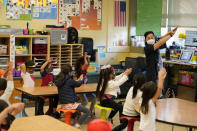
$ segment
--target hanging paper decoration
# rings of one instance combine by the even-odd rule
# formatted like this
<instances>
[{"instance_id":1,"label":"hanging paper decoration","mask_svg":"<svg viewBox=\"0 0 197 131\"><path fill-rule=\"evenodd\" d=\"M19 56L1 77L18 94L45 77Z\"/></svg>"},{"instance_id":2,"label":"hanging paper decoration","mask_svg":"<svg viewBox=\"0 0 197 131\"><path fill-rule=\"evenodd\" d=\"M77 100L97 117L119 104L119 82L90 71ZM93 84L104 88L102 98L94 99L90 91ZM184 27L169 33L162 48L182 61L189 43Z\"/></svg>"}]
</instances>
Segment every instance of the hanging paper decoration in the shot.
<instances>
[{"instance_id":1,"label":"hanging paper decoration","mask_svg":"<svg viewBox=\"0 0 197 131\"><path fill-rule=\"evenodd\" d=\"M36 5L36 2L38 1L34 0L30 0L30 4L29 2L30 6Z\"/></svg>"},{"instance_id":2,"label":"hanging paper decoration","mask_svg":"<svg viewBox=\"0 0 197 131\"><path fill-rule=\"evenodd\" d=\"M43 0L43 6L45 7L47 4L47 0Z\"/></svg>"},{"instance_id":3,"label":"hanging paper decoration","mask_svg":"<svg viewBox=\"0 0 197 131\"><path fill-rule=\"evenodd\" d=\"M17 2L17 6L23 5L21 6L24 7L24 0L18 0Z\"/></svg>"},{"instance_id":4,"label":"hanging paper decoration","mask_svg":"<svg viewBox=\"0 0 197 131\"><path fill-rule=\"evenodd\" d=\"M52 3L58 3L58 0L52 0Z\"/></svg>"},{"instance_id":5,"label":"hanging paper decoration","mask_svg":"<svg viewBox=\"0 0 197 131\"><path fill-rule=\"evenodd\" d=\"M29 0L25 0L25 6L26 8L29 7Z\"/></svg>"},{"instance_id":6,"label":"hanging paper decoration","mask_svg":"<svg viewBox=\"0 0 197 131\"><path fill-rule=\"evenodd\" d=\"M38 5L42 6L42 0L37 0L37 6L40 6Z\"/></svg>"}]
</instances>

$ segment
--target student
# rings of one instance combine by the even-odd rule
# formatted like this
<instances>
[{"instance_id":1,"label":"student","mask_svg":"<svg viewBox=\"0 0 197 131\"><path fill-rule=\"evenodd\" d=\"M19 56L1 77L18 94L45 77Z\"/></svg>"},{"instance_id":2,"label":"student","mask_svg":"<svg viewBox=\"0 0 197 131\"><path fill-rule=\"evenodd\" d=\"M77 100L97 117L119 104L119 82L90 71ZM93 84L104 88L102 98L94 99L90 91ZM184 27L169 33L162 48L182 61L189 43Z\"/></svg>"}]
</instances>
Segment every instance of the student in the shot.
<instances>
[{"instance_id":1,"label":"student","mask_svg":"<svg viewBox=\"0 0 197 131\"><path fill-rule=\"evenodd\" d=\"M126 100L124 104L123 111L123 115L121 116L134 117L139 118L139 114L140 115L137 111L136 113L135 107L138 103L139 105L139 101L142 95L142 86L145 84L146 80L145 75L141 73L139 73L135 75L133 79L133 87L130 88L126 97ZM116 126L113 130L114 131L118 131L122 130L127 127L128 123L128 121L126 120L122 120L120 125Z\"/></svg>"},{"instance_id":2,"label":"student","mask_svg":"<svg viewBox=\"0 0 197 131\"><path fill-rule=\"evenodd\" d=\"M82 74L83 76L83 84L87 84L88 80L87 76L86 73L87 75L87 71L89 64L89 59L86 51L84 55L84 56L78 59L76 62L75 68L77 80ZM85 94L85 93L79 96L80 97L82 101L82 105L85 106L88 104L88 100L87 96L89 97L91 101L90 110L92 115L94 115L94 106L96 102L96 95L94 93L90 94Z\"/></svg>"},{"instance_id":3,"label":"student","mask_svg":"<svg viewBox=\"0 0 197 131\"><path fill-rule=\"evenodd\" d=\"M114 99L116 96L117 98L117 93L121 91L120 90L119 86L121 85L128 80L128 76L131 72L132 70L131 68L126 70L125 72L120 75L115 77L114 72L114 68L110 65L106 65L101 68L101 71L98 84L97 87L97 96L99 97L101 106L113 108L113 112L112 110L108 118L109 119L107 120L112 122L112 119L119 110L119 115L122 115L122 112L123 108L121 104L115 102Z\"/></svg>"},{"instance_id":4,"label":"student","mask_svg":"<svg viewBox=\"0 0 197 131\"><path fill-rule=\"evenodd\" d=\"M1 77L0 80L0 99L5 101L9 104L10 104L9 99L12 94L13 88L14 90L14 85L12 72L13 68L13 62L9 62L9 63L5 72L2 79Z\"/></svg>"},{"instance_id":5,"label":"student","mask_svg":"<svg viewBox=\"0 0 197 131\"><path fill-rule=\"evenodd\" d=\"M22 103L16 103L9 106L8 105L5 101L1 100L0 101L0 131L4 131L8 130L13 121L14 121L16 114L20 113L24 107L24 104Z\"/></svg>"},{"instance_id":6,"label":"student","mask_svg":"<svg viewBox=\"0 0 197 131\"><path fill-rule=\"evenodd\" d=\"M158 74L158 88L155 83L151 81L146 83L145 84L143 89L142 100L140 110L140 125L139 130L142 131L156 131L155 118L156 120L156 112L155 105L158 98L159 97L163 87L163 83L167 73L166 72L165 68L162 68L160 72Z\"/></svg>"},{"instance_id":7,"label":"student","mask_svg":"<svg viewBox=\"0 0 197 131\"><path fill-rule=\"evenodd\" d=\"M157 82L157 78L159 70L162 68L162 62L161 57L159 52L159 48L160 49L167 47L165 45L166 41L168 41L175 33L177 29L177 26L176 28L167 33L166 35L161 38L157 41L155 40L155 36L153 32L151 31L149 31L144 34L145 40L145 47L144 49L146 58L147 74L146 72L147 78L147 82L150 81Z\"/></svg>"},{"instance_id":8,"label":"student","mask_svg":"<svg viewBox=\"0 0 197 131\"><path fill-rule=\"evenodd\" d=\"M80 126L87 118L90 113L90 110L86 108L78 103L77 104L78 99L77 94L76 96L75 89L76 87L80 87L82 84L83 76L81 75L77 81L73 80L72 76L71 78L72 67L69 65L64 65L63 67L62 65L61 71L57 76L55 79L55 83L58 88L58 91L59 99L63 110L64 109L68 110L75 109L79 111L84 113L83 114L75 124L74 126L77 128L80 128Z\"/></svg>"},{"instance_id":9,"label":"student","mask_svg":"<svg viewBox=\"0 0 197 131\"><path fill-rule=\"evenodd\" d=\"M26 64L22 64L21 67L21 76L23 80L24 84L23 83L23 88L26 88L35 87L35 79L33 75L35 67L36 67L35 63L31 60L29 60L24 63Z\"/></svg>"},{"instance_id":10,"label":"student","mask_svg":"<svg viewBox=\"0 0 197 131\"><path fill-rule=\"evenodd\" d=\"M35 79L33 75L35 67L36 67L35 63L31 60L29 60L24 63L26 64L22 64L21 67L21 76L23 80L24 84L23 83L23 88L34 88L35 86ZM38 110L35 112L37 112L36 115L42 115L44 114L43 109L43 105L44 101L43 98L40 97L38 100ZM25 94L22 94L22 97L27 99L34 100L33 98ZM25 109L24 107L23 113L26 117L27 115L25 111Z\"/></svg>"},{"instance_id":11,"label":"student","mask_svg":"<svg viewBox=\"0 0 197 131\"><path fill-rule=\"evenodd\" d=\"M40 73L42 78L42 82L41 86L52 86L54 81L54 77L52 73L52 67L51 63L53 60L53 58L50 58L46 61L44 61L40 69ZM48 115L51 115L51 113L56 112L57 107L58 103L58 94L57 96L49 97L48 96L49 100L49 108L47 112L44 114ZM43 105L44 107L44 102Z\"/></svg>"}]
</instances>

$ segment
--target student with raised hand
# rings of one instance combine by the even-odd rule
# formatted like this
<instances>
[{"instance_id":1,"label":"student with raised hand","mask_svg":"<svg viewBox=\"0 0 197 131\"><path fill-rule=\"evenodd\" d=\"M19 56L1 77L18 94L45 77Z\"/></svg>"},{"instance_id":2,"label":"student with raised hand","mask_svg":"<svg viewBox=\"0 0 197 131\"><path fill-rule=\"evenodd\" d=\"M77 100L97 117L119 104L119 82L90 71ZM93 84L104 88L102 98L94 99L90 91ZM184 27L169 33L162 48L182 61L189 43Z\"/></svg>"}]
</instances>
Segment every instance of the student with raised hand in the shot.
<instances>
[{"instance_id":1,"label":"student with raised hand","mask_svg":"<svg viewBox=\"0 0 197 131\"><path fill-rule=\"evenodd\" d=\"M123 112L122 116L131 117L139 118L140 116L140 114L135 110L135 106L140 103L139 102L139 101L142 95L142 88L144 85L146 81L145 76L144 74L140 73L139 73L135 75L133 79L133 85L129 90L126 97L126 100L123 107ZM121 121L120 125L116 126L112 131L118 131L122 130L126 128L128 124L128 120L121 120Z\"/></svg>"},{"instance_id":2,"label":"student with raised hand","mask_svg":"<svg viewBox=\"0 0 197 131\"><path fill-rule=\"evenodd\" d=\"M128 69L123 73L121 75L115 76L114 72L114 68L110 65L104 65L101 69L100 75L99 77L99 81L97 87L97 91L96 91L98 98L99 96L100 101L100 105L106 107L113 108L113 109L110 114L108 118L108 121L114 122L112 120L116 113L119 112L120 117L122 114L123 107L121 104L114 101L115 97L117 97L117 95L120 91L120 90L119 86L121 85L128 80L128 75L132 72L132 68Z\"/></svg>"},{"instance_id":3,"label":"student with raised hand","mask_svg":"<svg viewBox=\"0 0 197 131\"><path fill-rule=\"evenodd\" d=\"M78 80L74 80L72 77L72 67L69 65L65 65L61 67L61 72L56 76L55 80L55 84L58 88L58 93L61 106L62 109L69 110L74 110L74 109L78 111L83 112L83 115L81 115L77 122L76 122L74 126L77 128L80 128L80 125L86 120L90 113L90 110L86 108L86 107L82 105L77 102L79 99L76 94L75 89L76 88L81 86L83 82L83 75L80 76Z\"/></svg>"},{"instance_id":4,"label":"student with raised hand","mask_svg":"<svg viewBox=\"0 0 197 131\"><path fill-rule=\"evenodd\" d=\"M34 62L35 61L29 60L27 60L24 65L23 63L21 66L21 76L23 80L24 84L23 83L23 88L35 88L35 79L33 75L36 65ZM43 106L44 100L43 98L39 97L38 102L38 110L36 111L36 115L42 115L44 114L43 110ZM35 100L35 99L29 96L30 95L22 94L23 96L21 97L31 100ZM24 107L23 113L26 117L27 115L25 111L25 109Z\"/></svg>"},{"instance_id":5,"label":"student with raised hand","mask_svg":"<svg viewBox=\"0 0 197 131\"><path fill-rule=\"evenodd\" d=\"M15 116L23 110L24 106L24 104L22 103L15 103L9 106L4 100L0 100L0 131L4 131L9 129L10 126L15 119Z\"/></svg>"},{"instance_id":6,"label":"student with raised hand","mask_svg":"<svg viewBox=\"0 0 197 131\"><path fill-rule=\"evenodd\" d=\"M77 79L82 75L83 75L83 84L87 84L88 83L87 72L89 65L90 61L89 63L90 60L89 60L87 52L85 52L84 56L80 57L76 62L75 67L75 71ZM94 110L94 106L96 102L96 95L94 93L88 94L84 93L77 96L81 97L80 98L82 102L82 105L85 106L88 104L88 100L92 101L91 102L90 109L92 117L95 113Z\"/></svg>"},{"instance_id":7,"label":"student with raised hand","mask_svg":"<svg viewBox=\"0 0 197 131\"><path fill-rule=\"evenodd\" d=\"M52 73L53 70L52 65L53 58L49 58L48 60L44 61L40 69L40 73L42 78L42 82L41 86L52 86L54 81L54 75ZM57 107L58 103L58 95L54 96L48 97L46 98L49 98L49 108L47 112L45 114L47 115L51 115L52 113L56 112ZM43 109L44 103L41 103L43 104L42 107Z\"/></svg>"},{"instance_id":8,"label":"student with raised hand","mask_svg":"<svg viewBox=\"0 0 197 131\"><path fill-rule=\"evenodd\" d=\"M165 43L176 33L178 27L176 27L161 38L157 41L156 42L156 38L153 32L151 31L149 31L144 34L145 40L145 45L144 49L146 58L147 73L146 74L147 82L150 81L157 82L158 73L159 71L163 66L161 57L159 51L159 49L165 48L166 47Z\"/></svg>"},{"instance_id":9,"label":"student with raised hand","mask_svg":"<svg viewBox=\"0 0 197 131\"><path fill-rule=\"evenodd\" d=\"M0 78L0 99L5 101L9 104L10 104L9 99L12 94L13 88L14 90L14 85L12 72L13 68L13 62L9 62L9 63L6 70L4 75L3 78Z\"/></svg>"},{"instance_id":10,"label":"student with raised hand","mask_svg":"<svg viewBox=\"0 0 197 131\"><path fill-rule=\"evenodd\" d=\"M161 92L163 88L163 84L167 73L165 69L166 68L162 68L158 74L158 82L157 86L153 81L148 82L144 84L144 88L142 90L143 92L141 101L141 105L139 108L139 104L137 107L136 105L136 111L137 109L140 113L140 124L139 131L156 131L156 120L155 122L156 116L156 109L155 105L157 100L160 95Z\"/></svg>"}]
</instances>

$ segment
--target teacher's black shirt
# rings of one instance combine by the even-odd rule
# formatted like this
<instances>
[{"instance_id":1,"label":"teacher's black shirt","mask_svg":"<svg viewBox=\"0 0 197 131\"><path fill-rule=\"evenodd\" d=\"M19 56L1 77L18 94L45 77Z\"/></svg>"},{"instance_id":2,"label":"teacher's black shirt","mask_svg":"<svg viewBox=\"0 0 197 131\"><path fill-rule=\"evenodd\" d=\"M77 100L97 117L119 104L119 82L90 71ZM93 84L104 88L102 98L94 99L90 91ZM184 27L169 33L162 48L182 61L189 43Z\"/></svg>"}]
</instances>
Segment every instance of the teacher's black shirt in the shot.
<instances>
[{"instance_id":1,"label":"teacher's black shirt","mask_svg":"<svg viewBox=\"0 0 197 131\"><path fill-rule=\"evenodd\" d=\"M147 83L148 81L152 81L156 82L157 81L158 73L158 68L159 58L160 56L159 49L166 48L166 44L163 45L158 49L154 51L154 45L150 45L146 43L144 48L146 59L146 67L147 71L146 75Z\"/></svg>"}]
</instances>

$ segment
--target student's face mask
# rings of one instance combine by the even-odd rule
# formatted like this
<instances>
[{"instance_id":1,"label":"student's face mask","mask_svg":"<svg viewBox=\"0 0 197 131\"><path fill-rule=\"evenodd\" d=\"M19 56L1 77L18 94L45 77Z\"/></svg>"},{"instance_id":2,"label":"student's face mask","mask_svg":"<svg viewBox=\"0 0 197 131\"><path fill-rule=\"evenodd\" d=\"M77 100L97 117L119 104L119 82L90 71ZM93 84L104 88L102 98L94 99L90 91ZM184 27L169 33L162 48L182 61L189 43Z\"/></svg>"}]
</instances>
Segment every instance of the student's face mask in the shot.
<instances>
[{"instance_id":1,"label":"student's face mask","mask_svg":"<svg viewBox=\"0 0 197 131\"><path fill-rule=\"evenodd\" d=\"M33 74L35 72L33 71L29 71L30 74Z\"/></svg>"},{"instance_id":2,"label":"student's face mask","mask_svg":"<svg viewBox=\"0 0 197 131\"><path fill-rule=\"evenodd\" d=\"M147 44L151 45L155 44L155 39L149 39L147 42Z\"/></svg>"}]
</instances>

